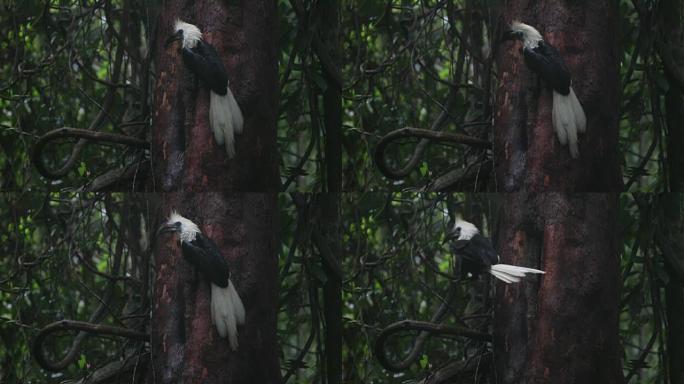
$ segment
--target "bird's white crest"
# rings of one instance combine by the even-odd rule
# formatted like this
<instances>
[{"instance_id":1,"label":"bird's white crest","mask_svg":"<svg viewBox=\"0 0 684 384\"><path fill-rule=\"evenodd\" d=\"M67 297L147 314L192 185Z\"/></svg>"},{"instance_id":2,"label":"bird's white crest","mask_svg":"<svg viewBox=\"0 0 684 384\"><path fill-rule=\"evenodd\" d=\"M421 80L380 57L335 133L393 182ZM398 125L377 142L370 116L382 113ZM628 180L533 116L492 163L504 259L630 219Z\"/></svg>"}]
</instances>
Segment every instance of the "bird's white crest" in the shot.
<instances>
[{"instance_id":1,"label":"bird's white crest","mask_svg":"<svg viewBox=\"0 0 684 384\"><path fill-rule=\"evenodd\" d=\"M539 41L543 40L542 36L538 30L531 26L518 21L513 21L511 25L511 31L521 33L523 37L523 43L526 48L537 48Z\"/></svg>"},{"instance_id":2,"label":"bird's white crest","mask_svg":"<svg viewBox=\"0 0 684 384\"><path fill-rule=\"evenodd\" d=\"M184 241L189 242L195 240L197 234L201 232L198 226L193 222L177 213L176 211L173 211L169 217L167 224L172 225L178 222L182 223L181 224L180 241Z\"/></svg>"},{"instance_id":3,"label":"bird's white crest","mask_svg":"<svg viewBox=\"0 0 684 384\"><path fill-rule=\"evenodd\" d=\"M454 230L461 228L460 229L459 236L457 240L470 240L474 236L479 233L478 228L473 224L464 220L457 218L454 225Z\"/></svg>"},{"instance_id":4,"label":"bird's white crest","mask_svg":"<svg viewBox=\"0 0 684 384\"><path fill-rule=\"evenodd\" d=\"M183 30L183 35L182 48L194 48L197 44L202 38L202 33L200 29L195 25L184 22L179 19L176 19L174 29L177 33L179 30Z\"/></svg>"}]
</instances>

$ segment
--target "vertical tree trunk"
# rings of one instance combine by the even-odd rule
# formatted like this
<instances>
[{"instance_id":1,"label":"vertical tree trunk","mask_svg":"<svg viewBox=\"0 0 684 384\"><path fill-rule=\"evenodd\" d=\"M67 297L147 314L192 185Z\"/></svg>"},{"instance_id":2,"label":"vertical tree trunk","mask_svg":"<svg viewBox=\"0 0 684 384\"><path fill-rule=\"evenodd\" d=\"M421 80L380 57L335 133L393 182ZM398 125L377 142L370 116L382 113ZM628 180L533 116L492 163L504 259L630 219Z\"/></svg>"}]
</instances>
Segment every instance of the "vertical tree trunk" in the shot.
<instances>
[{"instance_id":1,"label":"vertical tree trunk","mask_svg":"<svg viewBox=\"0 0 684 384\"><path fill-rule=\"evenodd\" d=\"M666 93L665 98L667 128L667 162L669 173L670 192L684 192L684 153L680 150L684 145L684 117L681 112L684 108L684 80L676 75L684 73L683 69L674 67L675 63L668 59L673 56L673 52L684 44L684 29L682 25L682 5L680 1L670 0L662 0L660 4L658 19L659 29L659 55L664 58L665 70L668 80L669 88Z\"/></svg>"},{"instance_id":2,"label":"vertical tree trunk","mask_svg":"<svg viewBox=\"0 0 684 384\"><path fill-rule=\"evenodd\" d=\"M227 195L219 193L167 194L163 203L165 214L174 208L198 224L202 232L215 241L231 268L231 278L243 301L247 313L245 325L239 327L239 350L232 352L226 339L220 338L210 318L210 286L182 256L177 236L161 237L157 243L155 292L156 300L153 311L152 326L152 344L155 382L168 383L279 383L280 376L276 330L277 276L277 257L278 251L276 194L247 194Z\"/></svg>"},{"instance_id":3,"label":"vertical tree trunk","mask_svg":"<svg viewBox=\"0 0 684 384\"><path fill-rule=\"evenodd\" d=\"M322 44L317 49L319 58L326 80L326 88L323 94L323 100L325 131L325 152L327 193L322 196L321 222L324 223L323 232L329 250L329 254L323 264L327 279L323 287L324 303L324 315L326 327L325 347L327 384L339 384L342 379L342 283L340 263L340 202L342 187L342 112L340 64L339 8L338 2L323 2L320 7L322 24L321 37Z\"/></svg>"},{"instance_id":4,"label":"vertical tree trunk","mask_svg":"<svg viewBox=\"0 0 684 384\"><path fill-rule=\"evenodd\" d=\"M587 131L579 137L580 159L571 159L567 146L560 146L552 125L552 91L525 66L519 41L500 44L497 62L500 82L497 97L494 146L496 166L496 177L498 189L507 191L621 191L622 185L618 156L619 54L617 40L617 2L604 0L579 2L533 2L519 0L508 2L504 12L506 29L512 20L520 20L537 28L546 40L559 50L572 75L572 85L584 108L587 118Z\"/></svg>"},{"instance_id":5,"label":"vertical tree trunk","mask_svg":"<svg viewBox=\"0 0 684 384\"><path fill-rule=\"evenodd\" d=\"M534 267L541 266L547 273L540 278L529 278L521 283L508 285L497 282L497 300L494 325L494 359L496 367L496 383L622 383L620 340L618 336L619 296L621 284L619 268L617 229L615 223L617 216L617 196L613 194L585 194L577 196L551 193L541 194L508 194L505 198L504 211L499 229L498 240L502 263Z\"/></svg>"},{"instance_id":6,"label":"vertical tree trunk","mask_svg":"<svg viewBox=\"0 0 684 384\"><path fill-rule=\"evenodd\" d=\"M684 241L684 235L682 219L682 209L681 205L682 195L678 193L666 193L659 199L662 218L662 226L657 229L658 233L656 237L664 262L669 277L664 289L667 324L667 360L670 383L675 384L684 384L684 368L681 363L684 359L684 262L682 256Z\"/></svg>"},{"instance_id":7,"label":"vertical tree trunk","mask_svg":"<svg viewBox=\"0 0 684 384\"><path fill-rule=\"evenodd\" d=\"M278 100L277 56L275 46L276 6L275 2L264 0L225 3L205 0L201 1L173 0L164 3L157 27L154 59L157 72L157 81L155 89L153 140L151 146L154 171L153 185L149 189L157 191L203 190L274 192L279 190L278 157L276 145L276 123ZM236 157L229 161L224 147L217 145L209 128L209 92L207 86L198 80L184 65L180 52L175 48L166 49L164 45L166 37L173 33L173 25L177 18L195 24L202 30L204 39L215 46L228 72L229 85L237 100L245 118L244 132L236 136Z\"/></svg>"},{"instance_id":8,"label":"vertical tree trunk","mask_svg":"<svg viewBox=\"0 0 684 384\"><path fill-rule=\"evenodd\" d=\"M240 344L237 352L232 352L226 340L219 337L210 319L210 286L183 257L176 236L161 237L157 240L155 295L152 324L153 382L216 383L276 383L280 381L276 326L277 286L277 198L275 194L225 194L230 191L276 192L279 188L278 157L276 150L277 82L277 57L275 47L276 3L264 0L229 2L171 0L163 5L157 26L154 58L157 71L152 152L155 175L151 190L176 193L164 194L162 209L164 216L175 210L197 223L204 234L214 240L231 267L231 278L243 301L247 313L246 324L238 327ZM229 161L224 147L216 144L208 126L209 90L185 66L176 48L165 49L164 41L172 32L176 18L195 24L202 30L204 39L216 47L228 71L229 85L239 104L245 120L244 132L236 137L236 156Z\"/></svg>"},{"instance_id":9,"label":"vertical tree trunk","mask_svg":"<svg viewBox=\"0 0 684 384\"><path fill-rule=\"evenodd\" d=\"M342 284L340 251L340 193L328 193L321 196L321 223L323 223L323 233L324 239L319 243L318 247L324 259L323 264L327 279L323 287L324 303L325 337L326 373L328 384L339 384L342 379ZM326 250L320 249L324 246Z\"/></svg>"},{"instance_id":10,"label":"vertical tree trunk","mask_svg":"<svg viewBox=\"0 0 684 384\"><path fill-rule=\"evenodd\" d=\"M664 196L663 212L672 242L676 244L682 244L682 240L681 195L684 190L684 153L681 149L684 145L684 117L681 113L684 109L684 84L675 71L681 76L682 70L674 68L670 58L674 50L684 44L684 38L682 24L682 5L680 1L664 0L660 2L660 29L659 43L660 56L664 59L669 88L665 96L667 131L667 162L669 174L669 190L674 193ZM665 288L667 325L667 352L670 383L675 384L684 384L684 365L680 362L684 361L684 275L673 265L673 261L682 258L681 254L674 253L665 259L669 278Z\"/></svg>"}]
</instances>

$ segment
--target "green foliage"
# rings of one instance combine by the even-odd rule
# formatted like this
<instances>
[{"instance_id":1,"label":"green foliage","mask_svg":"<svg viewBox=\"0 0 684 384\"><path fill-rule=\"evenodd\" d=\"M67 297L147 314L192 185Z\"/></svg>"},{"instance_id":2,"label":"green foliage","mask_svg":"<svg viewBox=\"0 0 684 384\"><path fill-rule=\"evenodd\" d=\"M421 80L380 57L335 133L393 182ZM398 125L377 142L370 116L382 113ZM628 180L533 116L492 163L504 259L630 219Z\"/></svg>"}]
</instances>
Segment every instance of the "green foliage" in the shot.
<instances>
[{"instance_id":1,"label":"green foliage","mask_svg":"<svg viewBox=\"0 0 684 384\"><path fill-rule=\"evenodd\" d=\"M106 111L103 121L93 128L101 131L121 133L125 124L142 117L135 114L133 101L140 98L140 57L129 51L118 65L127 61L131 66L114 80L116 51L122 49L122 36L126 36L128 45L140 38L138 29L123 30L119 19L111 16L114 9L123 7L121 1L107 2L107 6L95 2L63 1L42 3L26 0L3 2L0 23L6 33L0 35L0 118L0 135L3 145L0 154L0 169L4 169L1 189L6 190L45 189L46 185L54 184L55 188L66 186L80 186L94 176L126 163L129 155L119 149L93 145L87 146L78 159L81 165L57 182L49 182L39 176L29 157L33 145L38 137L52 130L63 127L88 128L102 110ZM60 167L72 150L74 142L68 141L61 144L49 146L43 155L51 170ZM106 95L109 88L105 82L128 85L118 87L112 97L111 107L107 105Z\"/></svg>"},{"instance_id":2,"label":"green foliage","mask_svg":"<svg viewBox=\"0 0 684 384\"><path fill-rule=\"evenodd\" d=\"M350 0L340 3L339 58L337 62L342 80L344 186L348 190L391 189L425 185L430 179L451 169L466 169L488 158L462 145L429 145L418 167L401 183L394 183L378 173L371 157L380 137L398 128L413 127L444 130L491 140L492 111L496 111L497 70L492 64L492 38L499 8L497 3L460 1L450 2L362 1ZM149 17L155 11L137 0L105 2L50 1L34 8L34 0L3 3L0 24L7 33L0 35L0 166L3 189L76 188L109 170L115 169L147 155L114 147L88 145L78 158L76 167L59 181L48 181L39 176L30 160L31 147L41 135L60 127L89 128L104 107L106 117L94 129L134 136L148 137L153 92L142 92L152 84L143 84L145 72L151 70L146 59L151 49ZM287 190L322 191L325 177L323 148L326 139L323 94L329 85L315 43L326 30L315 2L296 3L303 8L296 13L291 1L279 0L278 55L280 66L280 104L277 125L282 181ZM631 190L658 191L667 187L665 162L667 152L664 95L672 87L650 33L652 25L641 25L658 17L658 2L643 6L638 13L633 2L621 1L619 25L622 32L619 73L622 88L619 132L624 178ZM392 168L403 167L414 151L417 140L404 140L390 147L386 155ZM48 145L43 155L49 169L57 169L70 156L74 141ZM120 15L126 3L132 10L128 24L123 24ZM106 95L112 88L111 106ZM122 54L118 67L116 60L118 51Z\"/></svg>"},{"instance_id":3,"label":"green foliage","mask_svg":"<svg viewBox=\"0 0 684 384\"><path fill-rule=\"evenodd\" d=\"M343 227L348 228L344 233L344 263L347 280L344 297L345 345L345 361L355 362L347 371L349 382L388 383L404 383L407 379L421 377L430 368L455 360L463 359L469 348L464 339L431 338L421 350L418 361L400 375L392 375L379 365L373 349L379 331L392 323L406 319L429 321L451 289L456 289L456 298L446 314L444 322L448 324L465 315L484 315L468 322L473 328L486 330L489 319L487 311L479 300L471 297L479 288L479 284L470 282L454 286L450 283L461 276L456 261L442 238L458 205L459 213L478 222L485 217L495 219L499 202L496 197L489 198L483 195L442 195L399 193L348 194L344 198ZM415 339L415 333L396 335L388 341L386 351L390 360L395 362L405 358ZM487 221L478 223L486 230L489 226ZM470 345L471 351L478 347Z\"/></svg>"},{"instance_id":4,"label":"green foliage","mask_svg":"<svg viewBox=\"0 0 684 384\"><path fill-rule=\"evenodd\" d=\"M656 383L663 382L666 375L668 333L665 319L667 312L681 309L666 307L664 288L671 279L682 279L674 271L664 255L663 240L674 241L682 236L682 219L684 215L680 208L684 202L684 196L679 194L669 195L636 194L621 196L622 211L620 221L623 225L623 251L621 262L623 285L621 302L620 329L625 352L623 366L626 375L638 373L639 383ZM673 223L665 219L668 215L678 217L678 227L672 227ZM674 204L675 199L680 202Z\"/></svg>"},{"instance_id":5,"label":"green foliage","mask_svg":"<svg viewBox=\"0 0 684 384\"><path fill-rule=\"evenodd\" d=\"M104 338L86 338L77 361L59 374L51 374L38 367L29 350L38 330L48 324L63 319L70 319L87 321L107 297L108 279L91 272L86 263L92 266L100 273L131 276L132 280L122 280L117 283L107 304L107 314L98 322L119 326L124 323L133 328L135 323L130 320L122 320L122 316L136 314L124 309L132 289L139 287L138 263L139 251L134 245L124 245L119 256L130 261L114 271L113 260L117 259L117 243L124 240L119 236L123 221L127 214L120 214L126 205L122 195L85 195L46 193L2 193L0 197L0 216L7 218L0 227L0 298L0 338L4 347L0 351L2 382L60 382L63 378L81 377L83 373L121 357L126 347L124 341ZM61 359L72 342L74 334L66 332L49 338L45 349L51 361Z\"/></svg>"}]
</instances>

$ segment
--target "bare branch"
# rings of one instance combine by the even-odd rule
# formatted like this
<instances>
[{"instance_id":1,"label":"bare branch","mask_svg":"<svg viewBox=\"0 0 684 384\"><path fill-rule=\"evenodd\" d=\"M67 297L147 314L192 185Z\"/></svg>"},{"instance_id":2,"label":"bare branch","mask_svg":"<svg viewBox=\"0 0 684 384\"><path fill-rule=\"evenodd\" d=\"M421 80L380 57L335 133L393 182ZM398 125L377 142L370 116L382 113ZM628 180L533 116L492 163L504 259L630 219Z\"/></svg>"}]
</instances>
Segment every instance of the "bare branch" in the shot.
<instances>
[{"instance_id":1,"label":"bare branch","mask_svg":"<svg viewBox=\"0 0 684 384\"><path fill-rule=\"evenodd\" d=\"M409 173L400 173L391 169L385 157L385 151L388 146L396 140L408 138L421 138L443 143L462 144L476 148L487 149L491 148L491 142L489 141L462 134L436 131L417 128L406 127L391 132L381 138L376 148L374 159L381 173L389 179L398 180L403 178Z\"/></svg>"},{"instance_id":2,"label":"bare branch","mask_svg":"<svg viewBox=\"0 0 684 384\"><path fill-rule=\"evenodd\" d=\"M429 322L410 320L403 320L394 323L383 329L376 341L374 350L380 364L386 369L393 372L399 372L407 368L404 367L398 367L388 360L385 354L385 344L388 338L397 333L409 331L427 331L432 336L437 335L441 336L445 335L456 336L461 336L480 341L491 341L492 337L491 334L481 332L465 327L453 325L449 325L437 324Z\"/></svg>"},{"instance_id":3,"label":"bare branch","mask_svg":"<svg viewBox=\"0 0 684 384\"><path fill-rule=\"evenodd\" d=\"M32 352L36 360L41 367L50 371L58 371L62 370L76 358L77 354L71 353L64 359L56 363L48 361L43 352L42 345L46 338L53 333L63 331L76 330L84 332L88 334L109 335L146 341L150 338L147 333L143 333L126 328L110 326L80 321L68 320L62 320L50 324L45 327L39 332L34 341L32 348Z\"/></svg>"},{"instance_id":4,"label":"bare branch","mask_svg":"<svg viewBox=\"0 0 684 384\"><path fill-rule=\"evenodd\" d=\"M33 162L40 174L49 179L58 179L64 176L75 163L75 161L71 161L72 157L70 159L71 166L65 170L66 166L57 171L48 170L43 162L42 156L44 147L52 141L65 138L81 138L77 145L91 141L101 143L111 143L120 144L143 149L149 149L149 142L139 139L123 135L95 131L68 127L64 127L49 132L41 137L36 143L31 156Z\"/></svg>"}]
</instances>

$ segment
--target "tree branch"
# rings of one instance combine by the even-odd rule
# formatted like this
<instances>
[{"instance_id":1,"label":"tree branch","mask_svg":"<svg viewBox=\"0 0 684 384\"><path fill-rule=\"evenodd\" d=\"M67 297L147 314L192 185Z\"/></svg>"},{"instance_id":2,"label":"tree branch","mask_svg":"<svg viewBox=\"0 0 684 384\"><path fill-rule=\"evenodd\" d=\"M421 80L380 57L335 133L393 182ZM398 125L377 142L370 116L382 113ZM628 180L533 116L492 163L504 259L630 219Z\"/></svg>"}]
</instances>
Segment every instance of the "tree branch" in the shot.
<instances>
[{"instance_id":1,"label":"tree branch","mask_svg":"<svg viewBox=\"0 0 684 384\"><path fill-rule=\"evenodd\" d=\"M32 347L32 353L40 366L46 370L51 371L58 371L62 370L75 359L76 354L71 354L61 361L56 363L48 361L43 352L42 344L51 333L72 330L76 330L85 332L89 334L109 335L122 337L132 339L137 339L146 341L150 338L148 334L135 331L130 329L91 323L87 322L70 320L62 320L50 324L45 327L39 332L34 341Z\"/></svg>"},{"instance_id":2,"label":"tree branch","mask_svg":"<svg viewBox=\"0 0 684 384\"><path fill-rule=\"evenodd\" d=\"M49 179L58 179L64 176L66 173L75 163L74 161L69 162L70 167L64 167L57 171L48 170L43 162L42 156L44 148L47 144L55 140L66 138L81 138L77 145L83 142L92 141L102 143L111 143L120 144L143 149L149 149L149 142L139 139L123 135L95 131L68 127L64 127L49 132L39 138L34 147L31 158L39 173L43 176Z\"/></svg>"},{"instance_id":3,"label":"tree branch","mask_svg":"<svg viewBox=\"0 0 684 384\"><path fill-rule=\"evenodd\" d=\"M491 148L491 142L462 134L436 131L417 128L406 127L391 132L382 137L378 143L375 151L374 158L376 164L381 173L388 178L395 180L400 180L406 176L409 172L399 172L391 169L385 156L385 149L392 143L397 140L407 138L417 138L428 139L433 141L467 145L476 148L488 149Z\"/></svg>"},{"instance_id":4,"label":"tree branch","mask_svg":"<svg viewBox=\"0 0 684 384\"><path fill-rule=\"evenodd\" d=\"M385 344L388 338L396 333L408 331L426 331L433 335L442 335L461 336L480 341L491 341L492 337L491 334L477 331L466 327L451 325L445 325L428 322L411 320L403 320L393 323L382 330L375 344L374 350L380 364L386 369L393 372L399 372L407 368L405 367L399 367L388 360L385 354Z\"/></svg>"}]
</instances>

